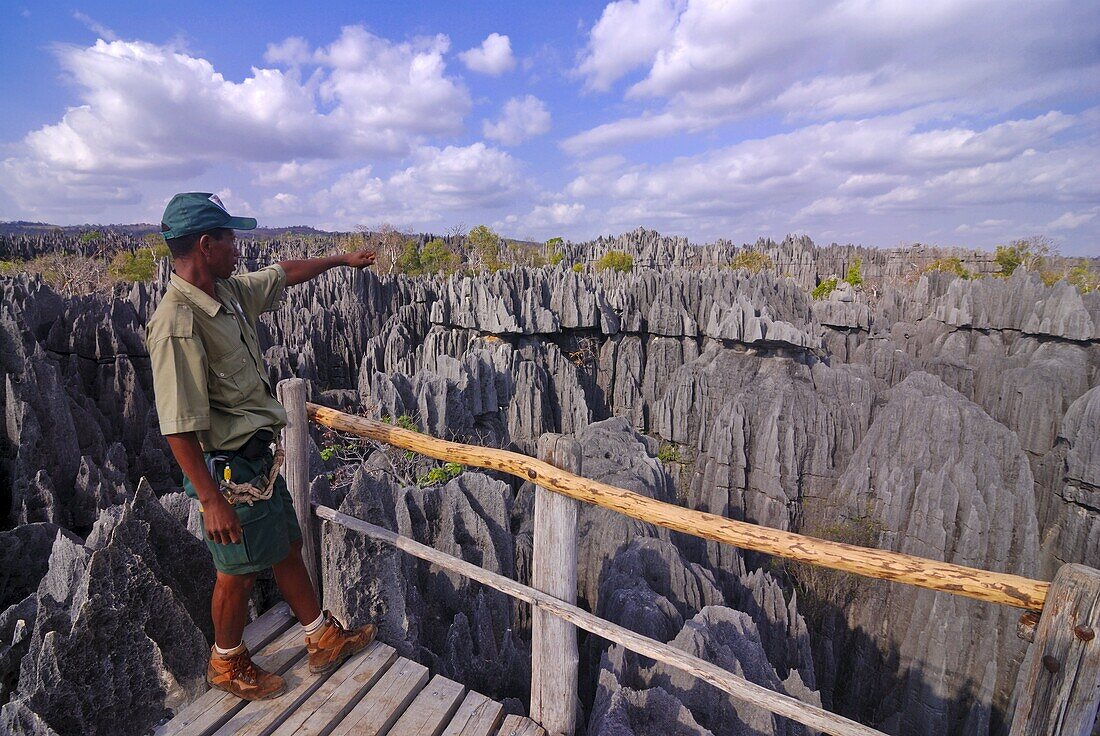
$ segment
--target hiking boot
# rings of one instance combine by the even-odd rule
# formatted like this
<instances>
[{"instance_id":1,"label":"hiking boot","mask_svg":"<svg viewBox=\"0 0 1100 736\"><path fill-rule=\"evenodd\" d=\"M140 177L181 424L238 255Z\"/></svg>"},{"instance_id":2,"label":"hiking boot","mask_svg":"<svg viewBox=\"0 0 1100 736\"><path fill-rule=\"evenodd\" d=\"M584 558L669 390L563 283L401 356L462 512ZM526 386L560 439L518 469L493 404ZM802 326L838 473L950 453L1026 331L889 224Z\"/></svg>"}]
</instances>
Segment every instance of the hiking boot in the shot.
<instances>
[{"instance_id":1,"label":"hiking boot","mask_svg":"<svg viewBox=\"0 0 1100 736\"><path fill-rule=\"evenodd\" d=\"M372 624L350 631L346 630L339 621L325 610L326 623L315 634L306 636L306 643L310 672L316 674L328 672L334 669L351 656L363 650L373 641L376 631L376 626Z\"/></svg>"},{"instance_id":2,"label":"hiking boot","mask_svg":"<svg viewBox=\"0 0 1100 736\"><path fill-rule=\"evenodd\" d=\"M270 699L283 694L287 687L286 681L281 676L265 671L252 661L247 649L242 649L240 653L227 656L220 655L212 649L207 672L207 681L211 687L222 690L247 701Z\"/></svg>"}]
</instances>

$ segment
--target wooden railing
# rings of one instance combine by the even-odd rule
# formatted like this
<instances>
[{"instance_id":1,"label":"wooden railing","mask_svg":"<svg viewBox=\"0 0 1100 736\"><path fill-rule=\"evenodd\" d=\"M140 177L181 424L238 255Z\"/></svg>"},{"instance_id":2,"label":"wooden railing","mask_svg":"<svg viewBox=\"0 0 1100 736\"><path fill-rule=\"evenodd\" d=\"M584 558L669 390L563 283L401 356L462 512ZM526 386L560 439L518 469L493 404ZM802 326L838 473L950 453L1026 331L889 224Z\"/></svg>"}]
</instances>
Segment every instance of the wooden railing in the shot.
<instances>
[{"instance_id":1,"label":"wooden railing","mask_svg":"<svg viewBox=\"0 0 1100 736\"><path fill-rule=\"evenodd\" d=\"M876 730L742 679L708 662L597 617L576 606L576 523L578 502L591 503L657 526L742 548L887 581L898 582L1025 610L1018 633L1034 643L1024 664L1027 685L1017 703L1010 734L1090 734L1100 700L1100 571L1081 565L1064 565L1051 583L892 552L865 548L786 532L680 507L568 473L557 466L571 464L565 454L578 451L553 434L540 440L539 459L512 452L451 442L306 402L305 383L297 378L279 384L279 398L288 411L286 476L303 529L305 555L312 579L319 581L317 530L308 521L312 516L343 525L533 605L531 716L553 736L574 733L579 709L576 699L578 659L575 628L580 628L709 682L738 700L833 735L878 734ZM308 495L309 420L334 430L375 440L441 460L505 472L536 485L532 586L524 585L328 507L311 505Z\"/></svg>"}]
</instances>

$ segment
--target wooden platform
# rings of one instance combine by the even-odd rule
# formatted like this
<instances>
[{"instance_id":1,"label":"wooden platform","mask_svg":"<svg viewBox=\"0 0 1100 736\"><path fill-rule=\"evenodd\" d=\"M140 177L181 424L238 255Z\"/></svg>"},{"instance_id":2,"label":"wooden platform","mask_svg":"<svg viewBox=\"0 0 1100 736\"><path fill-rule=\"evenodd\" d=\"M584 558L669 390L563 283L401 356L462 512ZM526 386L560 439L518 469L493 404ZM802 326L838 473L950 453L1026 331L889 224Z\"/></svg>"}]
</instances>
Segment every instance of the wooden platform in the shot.
<instances>
[{"instance_id":1,"label":"wooden platform","mask_svg":"<svg viewBox=\"0 0 1100 736\"><path fill-rule=\"evenodd\" d=\"M310 675L299 626L285 604L279 604L247 627L244 638L257 664L282 675L288 682L288 692L276 699L249 703L218 690L210 690L181 710L173 719L155 730L156 736L203 736L233 734L264 736L295 734L321 736L545 736L545 731L530 719L503 715L502 705L443 676L430 677L426 667L398 655L392 647L377 641L328 675Z\"/></svg>"}]
</instances>

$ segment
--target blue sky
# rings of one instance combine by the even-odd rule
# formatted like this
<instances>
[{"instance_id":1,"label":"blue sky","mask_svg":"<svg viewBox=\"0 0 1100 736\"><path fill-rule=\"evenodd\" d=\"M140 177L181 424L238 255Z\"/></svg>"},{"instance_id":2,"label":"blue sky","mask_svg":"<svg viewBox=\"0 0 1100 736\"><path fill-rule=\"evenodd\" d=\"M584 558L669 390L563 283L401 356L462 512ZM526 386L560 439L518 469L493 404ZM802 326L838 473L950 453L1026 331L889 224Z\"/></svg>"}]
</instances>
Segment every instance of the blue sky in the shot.
<instances>
[{"instance_id":1,"label":"blue sky","mask_svg":"<svg viewBox=\"0 0 1100 736\"><path fill-rule=\"evenodd\" d=\"M174 191L218 191L231 212L254 215L265 225L306 224L333 230L390 223L402 230L439 232L484 223L512 237L586 239L642 226L704 242L723 237L739 243L803 232L818 242L850 242L885 247L914 242L985 247L1036 234L1049 235L1067 254L1100 254L1100 4L1090 0L872 2L622 0L610 3L440 2L400 3L3 3L0 7L0 218L62 223L154 222Z\"/></svg>"}]
</instances>

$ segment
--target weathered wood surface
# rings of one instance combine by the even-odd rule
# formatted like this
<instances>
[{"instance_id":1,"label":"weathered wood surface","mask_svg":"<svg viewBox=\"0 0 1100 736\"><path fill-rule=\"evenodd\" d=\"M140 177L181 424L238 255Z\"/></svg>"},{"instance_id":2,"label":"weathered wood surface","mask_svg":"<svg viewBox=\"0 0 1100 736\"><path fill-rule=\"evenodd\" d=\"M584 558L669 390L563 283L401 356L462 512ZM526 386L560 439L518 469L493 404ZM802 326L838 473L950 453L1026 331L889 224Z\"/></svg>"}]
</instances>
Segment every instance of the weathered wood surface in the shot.
<instances>
[{"instance_id":1,"label":"weathered wood surface","mask_svg":"<svg viewBox=\"0 0 1100 736\"><path fill-rule=\"evenodd\" d=\"M397 659L396 651L391 647L380 642L374 642L365 650L352 658L331 675L309 698L297 706L273 734L273 736L320 736L339 723Z\"/></svg>"},{"instance_id":2,"label":"weathered wood surface","mask_svg":"<svg viewBox=\"0 0 1100 736\"><path fill-rule=\"evenodd\" d=\"M287 678L288 690L281 697L248 703L219 690L210 689L156 731L157 736L229 736L308 736L376 734L391 736L493 736L502 718L504 706L477 692L467 692L465 686L438 675L429 682L428 668L397 655L393 648L377 640L331 673L316 675L309 672L301 630L286 604L279 604L247 627L245 637L258 664Z\"/></svg>"},{"instance_id":3,"label":"weathered wood surface","mask_svg":"<svg viewBox=\"0 0 1100 736\"><path fill-rule=\"evenodd\" d=\"M398 660L360 701L332 732L332 736L348 736L352 734L383 734L388 731L428 681L427 667L403 658Z\"/></svg>"},{"instance_id":4,"label":"weathered wood surface","mask_svg":"<svg viewBox=\"0 0 1100 736\"><path fill-rule=\"evenodd\" d=\"M286 669L304 652L300 630L285 604L281 604L262 616L246 628L245 637L255 662L269 671L280 672ZM156 736L170 736L211 733L245 706L246 702L219 690L211 689L179 711L173 719L156 730Z\"/></svg>"},{"instance_id":5,"label":"weathered wood surface","mask_svg":"<svg viewBox=\"0 0 1100 736\"><path fill-rule=\"evenodd\" d=\"M577 500L587 502L672 530L773 555L879 579L897 582L1030 610L1041 610L1051 584L1010 574L987 571L889 551L877 550L786 532L681 507L559 470L549 463L509 451L450 442L366 418L351 416L328 407L307 403L308 417L327 427L380 441L442 460L502 471Z\"/></svg>"},{"instance_id":6,"label":"weathered wood surface","mask_svg":"<svg viewBox=\"0 0 1100 736\"><path fill-rule=\"evenodd\" d=\"M294 378L280 381L277 387L278 399L287 412L288 423L284 431L285 462L282 472L291 496L302 534L302 553L304 562L315 590L320 598L319 535L317 525L312 516L309 495L309 420L306 410L307 387L305 380Z\"/></svg>"},{"instance_id":7,"label":"weathered wood surface","mask_svg":"<svg viewBox=\"0 0 1100 736\"><path fill-rule=\"evenodd\" d=\"M436 675L419 693L398 720L387 736L439 736L461 704L466 690L463 685L440 675Z\"/></svg>"},{"instance_id":8,"label":"weathered wood surface","mask_svg":"<svg viewBox=\"0 0 1100 736\"><path fill-rule=\"evenodd\" d=\"M502 705L477 692L469 691L448 725L440 736L494 736L501 721L503 713Z\"/></svg>"},{"instance_id":9,"label":"weathered wood surface","mask_svg":"<svg viewBox=\"0 0 1100 736\"><path fill-rule=\"evenodd\" d=\"M1047 604L1042 613L1025 664L1026 679L1019 697L1010 736L1056 735L1061 736L1089 736L1096 721L1100 696L1100 570L1072 564L1062 566L1055 577Z\"/></svg>"},{"instance_id":10,"label":"weathered wood surface","mask_svg":"<svg viewBox=\"0 0 1100 736\"><path fill-rule=\"evenodd\" d=\"M531 694L530 711L532 719L541 724L551 736L571 736L575 733L578 711L577 688L579 662L576 627L537 606L532 612ZM578 501L536 486L534 524L532 588L571 604L576 602L577 580L577 529ZM579 469L580 449L576 440L562 435L546 435L539 439L539 459L566 470Z\"/></svg>"},{"instance_id":11,"label":"weathered wood surface","mask_svg":"<svg viewBox=\"0 0 1100 736\"><path fill-rule=\"evenodd\" d=\"M316 512L319 517L361 532L370 538L385 542L419 558L484 584L518 599L544 609L577 626L638 653L685 671L731 695L734 699L769 711L820 731L838 736L884 736L881 732L741 678L713 664L675 648L640 635L535 589L359 519L325 506L316 506Z\"/></svg>"},{"instance_id":12,"label":"weathered wood surface","mask_svg":"<svg viewBox=\"0 0 1100 736\"><path fill-rule=\"evenodd\" d=\"M514 715L509 715L505 719L497 736L546 736L546 731L529 719Z\"/></svg>"}]
</instances>

